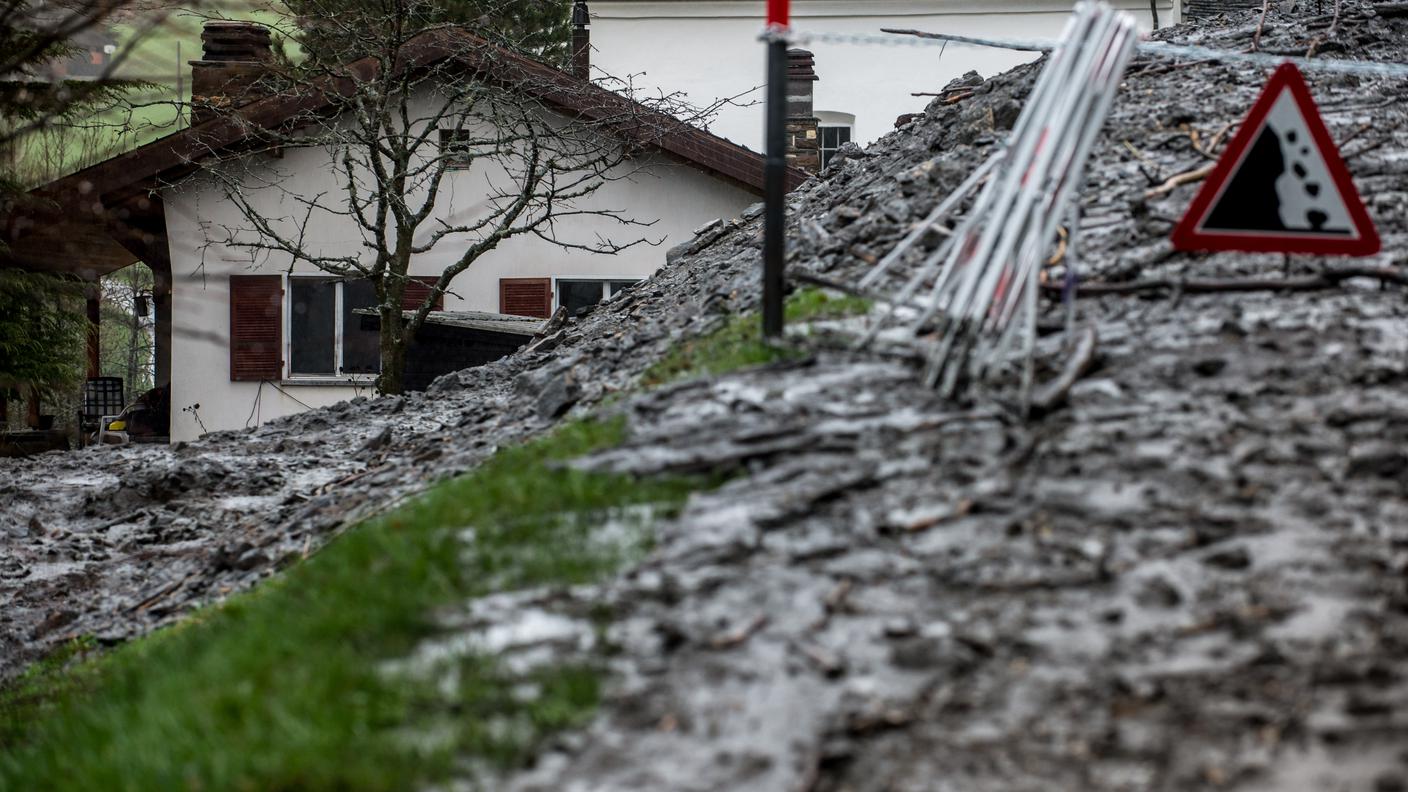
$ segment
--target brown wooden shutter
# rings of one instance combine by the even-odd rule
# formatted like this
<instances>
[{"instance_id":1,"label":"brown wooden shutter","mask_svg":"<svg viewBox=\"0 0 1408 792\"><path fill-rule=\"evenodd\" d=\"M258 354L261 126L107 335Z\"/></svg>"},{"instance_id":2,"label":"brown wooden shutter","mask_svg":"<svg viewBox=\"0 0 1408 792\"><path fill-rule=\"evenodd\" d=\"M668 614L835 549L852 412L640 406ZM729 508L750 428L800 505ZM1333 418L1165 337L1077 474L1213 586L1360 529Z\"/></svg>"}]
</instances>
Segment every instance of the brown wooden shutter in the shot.
<instances>
[{"instance_id":1,"label":"brown wooden shutter","mask_svg":"<svg viewBox=\"0 0 1408 792\"><path fill-rule=\"evenodd\" d=\"M403 310L417 310L438 281L438 276L412 276L407 280L403 294L402 305ZM444 296L443 292L437 296L432 310L444 310Z\"/></svg>"},{"instance_id":2,"label":"brown wooden shutter","mask_svg":"<svg viewBox=\"0 0 1408 792\"><path fill-rule=\"evenodd\" d=\"M231 275L230 280L230 380L235 381L278 380L282 375L282 318L283 295L282 280L279 275Z\"/></svg>"},{"instance_id":3,"label":"brown wooden shutter","mask_svg":"<svg viewBox=\"0 0 1408 792\"><path fill-rule=\"evenodd\" d=\"M501 278L500 283L500 312L504 314L543 318L548 318L552 312L551 278Z\"/></svg>"}]
</instances>

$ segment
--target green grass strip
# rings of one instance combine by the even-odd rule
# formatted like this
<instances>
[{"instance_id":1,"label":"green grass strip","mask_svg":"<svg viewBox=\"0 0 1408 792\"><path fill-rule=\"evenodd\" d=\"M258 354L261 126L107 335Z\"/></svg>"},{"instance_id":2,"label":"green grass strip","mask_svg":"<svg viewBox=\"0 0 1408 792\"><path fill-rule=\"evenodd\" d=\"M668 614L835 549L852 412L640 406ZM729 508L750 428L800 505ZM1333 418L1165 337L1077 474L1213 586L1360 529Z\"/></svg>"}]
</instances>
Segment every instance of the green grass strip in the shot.
<instances>
[{"instance_id":1,"label":"green grass strip","mask_svg":"<svg viewBox=\"0 0 1408 792\"><path fill-rule=\"evenodd\" d=\"M648 525L606 543L595 530L607 516L620 518L643 504L669 515L692 491L714 484L696 479L638 479L573 471L557 463L621 442L624 430L620 421L570 423L544 439L501 451L473 473L438 485L389 515L353 528L310 559L243 595L110 653L84 658L92 643L84 640L31 669L0 693L0 790L344 790L402 790L447 779L464 760L508 768L525 761L544 736L588 719L599 700L600 671L589 664L543 668L515 677L491 656L473 655L456 659L458 683L448 698L435 679L388 674L388 661L403 659L436 631L434 612L497 591L598 581L644 553L650 544ZM756 315L744 315L707 336L685 343L647 373L646 385L799 357L798 349L761 342ZM864 313L869 303L807 288L788 300L787 321L794 323Z\"/></svg>"},{"instance_id":2,"label":"green grass strip","mask_svg":"<svg viewBox=\"0 0 1408 792\"><path fill-rule=\"evenodd\" d=\"M765 342L761 336L760 320L755 313L734 316L720 329L699 338L685 341L646 371L642 378L642 385L652 387L686 378L700 376L714 376L739 369L802 357L805 352L793 346ZM790 295L785 307L785 322L791 324L865 314L872 307L868 300L850 296L841 296L816 288L803 288Z\"/></svg>"},{"instance_id":3,"label":"green grass strip","mask_svg":"<svg viewBox=\"0 0 1408 792\"><path fill-rule=\"evenodd\" d=\"M37 666L0 696L0 790L404 790L448 777L458 759L508 767L525 759L544 734L582 722L598 702L599 671L590 665L540 669L523 679L509 674L490 656L460 658L458 698L435 690L435 680L388 675L387 661L407 657L420 641L436 633L432 613L493 591L597 581L644 551L649 539L645 526L631 541L607 543L592 534L604 515L627 513L637 503L676 508L700 482L691 480L640 480L574 471L553 463L618 443L624 430L618 422L571 424L538 441L502 451L472 474L441 484L389 515L355 527L310 559L255 589L164 630L95 658ZM460 537L466 527L474 529L471 542Z\"/></svg>"}]
</instances>

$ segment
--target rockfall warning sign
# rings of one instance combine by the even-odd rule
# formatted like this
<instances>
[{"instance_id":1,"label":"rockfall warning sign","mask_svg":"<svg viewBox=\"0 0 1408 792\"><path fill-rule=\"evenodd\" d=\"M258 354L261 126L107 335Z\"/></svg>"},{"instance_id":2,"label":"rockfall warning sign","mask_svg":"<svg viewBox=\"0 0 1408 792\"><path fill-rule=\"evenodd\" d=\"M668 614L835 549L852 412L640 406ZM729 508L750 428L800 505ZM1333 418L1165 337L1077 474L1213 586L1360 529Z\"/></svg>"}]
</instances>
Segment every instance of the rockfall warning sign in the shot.
<instances>
[{"instance_id":1,"label":"rockfall warning sign","mask_svg":"<svg viewBox=\"0 0 1408 792\"><path fill-rule=\"evenodd\" d=\"M1219 251L1229 250L1362 256L1378 253L1381 241L1297 67L1284 63L1276 71L1171 237L1175 247L1184 250Z\"/></svg>"}]
</instances>

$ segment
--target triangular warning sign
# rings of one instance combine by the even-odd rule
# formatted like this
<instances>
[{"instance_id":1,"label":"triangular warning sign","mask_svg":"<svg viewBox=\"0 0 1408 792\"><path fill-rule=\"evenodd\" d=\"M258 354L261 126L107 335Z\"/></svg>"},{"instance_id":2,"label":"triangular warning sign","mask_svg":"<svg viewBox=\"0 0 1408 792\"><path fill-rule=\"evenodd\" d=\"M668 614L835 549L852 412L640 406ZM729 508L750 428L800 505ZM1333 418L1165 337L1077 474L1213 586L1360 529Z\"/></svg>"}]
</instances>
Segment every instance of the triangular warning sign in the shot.
<instances>
[{"instance_id":1,"label":"triangular warning sign","mask_svg":"<svg viewBox=\"0 0 1408 792\"><path fill-rule=\"evenodd\" d=\"M1364 256L1379 252L1382 243L1298 69L1288 62L1278 68L1171 237L1176 249L1216 251L1229 250Z\"/></svg>"}]
</instances>

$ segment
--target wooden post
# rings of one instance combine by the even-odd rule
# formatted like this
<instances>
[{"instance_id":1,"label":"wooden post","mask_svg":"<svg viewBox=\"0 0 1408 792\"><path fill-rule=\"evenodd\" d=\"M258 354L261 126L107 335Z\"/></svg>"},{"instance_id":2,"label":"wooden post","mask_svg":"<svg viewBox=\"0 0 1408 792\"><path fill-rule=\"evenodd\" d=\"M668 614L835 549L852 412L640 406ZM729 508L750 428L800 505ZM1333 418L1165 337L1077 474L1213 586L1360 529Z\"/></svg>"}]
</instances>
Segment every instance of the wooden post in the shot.
<instances>
[{"instance_id":1,"label":"wooden post","mask_svg":"<svg viewBox=\"0 0 1408 792\"><path fill-rule=\"evenodd\" d=\"M154 277L153 300L155 317L154 322L154 373L153 386L158 387L170 383L171 375L172 316L171 280L169 271L164 271L156 267L152 267Z\"/></svg>"},{"instance_id":2,"label":"wooden post","mask_svg":"<svg viewBox=\"0 0 1408 792\"><path fill-rule=\"evenodd\" d=\"M87 291L86 312L88 323L86 358L87 364L87 377L91 378L100 376L100 302L101 286L96 282L89 286Z\"/></svg>"},{"instance_id":3,"label":"wooden post","mask_svg":"<svg viewBox=\"0 0 1408 792\"><path fill-rule=\"evenodd\" d=\"M32 385L28 389L28 394L26 424L31 429L38 429L39 425L40 407L40 396L38 388Z\"/></svg>"}]
</instances>

